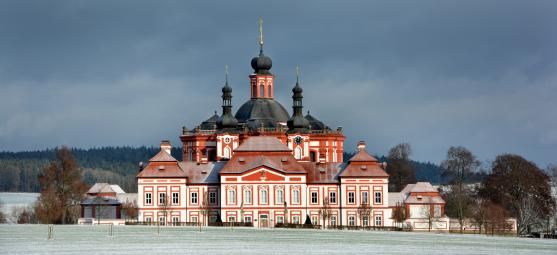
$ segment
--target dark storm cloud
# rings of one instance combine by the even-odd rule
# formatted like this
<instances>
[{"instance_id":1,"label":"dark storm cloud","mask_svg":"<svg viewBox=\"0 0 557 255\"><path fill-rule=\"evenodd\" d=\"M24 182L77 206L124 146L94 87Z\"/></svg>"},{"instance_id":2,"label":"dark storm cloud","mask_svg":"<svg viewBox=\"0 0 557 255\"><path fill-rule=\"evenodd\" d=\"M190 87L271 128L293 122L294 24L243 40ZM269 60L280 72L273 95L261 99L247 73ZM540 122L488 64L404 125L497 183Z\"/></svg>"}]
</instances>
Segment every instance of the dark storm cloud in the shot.
<instances>
[{"instance_id":1,"label":"dark storm cloud","mask_svg":"<svg viewBox=\"0 0 557 255\"><path fill-rule=\"evenodd\" d=\"M220 108L220 91L224 78L224 65L230 65L235 107L248 99L249 60L257 53L257 19L264 16L265 52L273 58L273 71L277 77L276 95L284 106L291 109L290 90L295 80L295 65L301 65L306 109L333 127L344 126L347 137L346 149L351 150L357 140L366 140L371 152L382 154L398 142L408 142L413 146L415 159L439 162L450 145L465 145L486 161L503 152L518 153L543 165L553 162L557 148L556 94L557 90L557 33L553 27L557 22L557 3L553 1L305 1L205 1L198 3L179 1L1 1L0 9L0 150L30 150L66 144L79 147L110 145L152 145L166 137L176 142L181 126L193 127Z\"/></svg>"}]
</instances>

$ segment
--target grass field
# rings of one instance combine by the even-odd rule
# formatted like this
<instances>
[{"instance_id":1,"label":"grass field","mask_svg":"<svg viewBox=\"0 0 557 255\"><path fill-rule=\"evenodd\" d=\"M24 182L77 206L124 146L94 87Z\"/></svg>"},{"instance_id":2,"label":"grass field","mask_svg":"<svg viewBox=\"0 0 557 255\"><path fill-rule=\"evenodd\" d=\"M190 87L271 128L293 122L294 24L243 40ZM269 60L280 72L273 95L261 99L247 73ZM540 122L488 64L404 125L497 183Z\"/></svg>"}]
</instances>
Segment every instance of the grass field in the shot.
<instances>
[{"instance_id":1,"label":"grass field","mask_svg":"<svg viewBox=\"0 0 557 255\"><path fill-rule=\"evenodd\" d=\"M113 236L108 235L108 226L80 226L76 225L54 226L54 240L47 240L47 225L0 225L0 254L193 254L328 254L364 254L368 253L385 254L551 254L557 253L557 240L526 239L511 237L498 237L471 235L393 232L316 230L261 229L243 228L204 228L201 233L196 227L161 227L159 236L156 227L138 226L113 226Z\"/></svg>"}]
</instances>

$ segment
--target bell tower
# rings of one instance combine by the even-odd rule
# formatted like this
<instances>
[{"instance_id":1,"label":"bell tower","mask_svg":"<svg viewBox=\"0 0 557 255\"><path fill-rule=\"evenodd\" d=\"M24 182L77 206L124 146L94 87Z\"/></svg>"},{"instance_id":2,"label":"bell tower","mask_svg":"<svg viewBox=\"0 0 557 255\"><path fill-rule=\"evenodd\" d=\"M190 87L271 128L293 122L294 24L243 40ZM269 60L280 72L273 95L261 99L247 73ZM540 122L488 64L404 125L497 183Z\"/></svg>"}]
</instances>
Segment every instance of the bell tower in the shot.
<instances>
[{"instance_id":1,"label":"bell tower","mask_svg":"<svg viewBox=\"0 0 557 255\"><path fill-rule=\"evenodd\" d=\"M270 71L272 65L272 61L270 57L264 55L263 50L263 22L261 17L259 23L259 30L260 34L259 39L259 43L260 49L259 56L255 57L251 60L251 65L254 70L253 74L249 75L250 81L251 99L274 99L274 75Z\"/></svg>"}]
</instances>

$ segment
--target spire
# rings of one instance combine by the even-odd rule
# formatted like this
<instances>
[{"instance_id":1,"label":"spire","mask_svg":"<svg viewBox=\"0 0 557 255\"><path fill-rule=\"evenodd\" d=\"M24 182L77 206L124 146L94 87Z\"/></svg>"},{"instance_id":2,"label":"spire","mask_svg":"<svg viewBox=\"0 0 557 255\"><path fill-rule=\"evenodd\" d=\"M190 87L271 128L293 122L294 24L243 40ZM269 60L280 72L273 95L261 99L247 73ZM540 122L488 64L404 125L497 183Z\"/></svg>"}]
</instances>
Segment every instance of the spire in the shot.
<instances>
[{"instance_id":1,"label":"spire","mask_svg":"<svg viewBox=\"0 0 557 255\"><path fill-rule=\"evenodd\" d=\"M223 99L222 107L223 113L221 117L217 121L217 126L219 129L228 128L235 128L238 123L237 119L232 115L232 106L231 102L232 98L232 89L228 83L228 64L225 67L225 84L222 89L222 101Z\"/></svg>"},{"instance_id":2,"label":"spire","mask_svg":"<svg viewBox=\"0 0 557 255\"><path fill-rule=\"evenodd\" d=\"M288 128L290 133L300 132L304 132L308 131L309 126L309 122L303 115L303 107L302 102L303 96L302 94L303 90L299 83L299 66L296 69L296 84L292 90L293 94L292 99L293 97L293 114L291 118L287 122Z\"/></svg>"},{"instance_id":3,"label":"spire","mask_svg":"<svg viewBox=\"0 0 557 255\"><path fill-rule=\"evenodd\" d=\"M263 21L261 16L260 15L259 24L259 32L260 34L259 39L260 51L260 55L263 55Z\"/></svg>"}]
</instances>

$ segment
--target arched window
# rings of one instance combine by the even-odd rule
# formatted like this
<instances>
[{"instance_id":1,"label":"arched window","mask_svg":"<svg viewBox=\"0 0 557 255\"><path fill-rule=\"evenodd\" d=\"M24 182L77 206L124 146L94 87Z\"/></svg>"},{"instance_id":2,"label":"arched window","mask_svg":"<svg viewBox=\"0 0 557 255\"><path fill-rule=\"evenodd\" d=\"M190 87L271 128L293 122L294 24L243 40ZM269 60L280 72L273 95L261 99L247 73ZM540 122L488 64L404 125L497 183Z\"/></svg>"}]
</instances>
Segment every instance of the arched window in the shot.
<instances>
[{"instance_id":1,"label":"arched window","mask_svg":"<svg viewBox=\"0 0 557 255\"><path fill-rule=\"evenodd\" d=\"M270 97L272 97L272 87L270 84L268 87L268 92L267 96Z\"/></svg>"},{"instance_id":2,"label":"arched window","mask_svg":"<svg viewBox=\"0 0 557 255\"><path fill-rule=\"evenodd\" d=\"M229 147L228 146L224 148L223 157L224 158L230 159L231 157L231 151Z\"/></svg>"},{"instance_id":3,"label":"arched window","mask_svg":"<svg viewBox=\"0 0 557 255\"><path fill-rule=\"evenodd\" d=\"M256 85L253 85L252 88L252 97L256 97L257 96Z\"/></svg>"},{"instance_id":4,"label":"arched window","mask_svg":"<svg viewBox=\"0 0 557 255\"><path fill-rule=\"evenodd\" d=\"M278 189L277 191L276 189L276 199L275 204L281 205L284 204L284 193L282 189Z\"/></svg>"},{"instance_id":5,"label":"arched window","mask_svg":"<svg viewBox=\"0 0 557 255\"><path fill-rule=\"evenodd\" d=\"M265 85L261 84L259 89L260 97L264 97L264 93L265 91L264 86Z\"/></svg>"},{"instance_id":6,"label":"arched window","mask_svg":"<svg viewBox=\"0 0 557 255\"><path fill-rule=\"evenodd\" d=\"M302 150L299 146L297 147L296 147L295 151L295 155L294 155L297 160L298 158L298 160L302 158Z\"/></svg>"},{"instance_id":7,"label":"arched window","mask_svg":"<svg viewBox=\"0 0 557 255\"><path fill-rule=\"evenodd\" d=\"M300 202L300 195L299 190L293 190L292 195L292 203L295 204L299 204Z\"/></svg>"}]
</instances>

